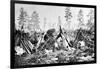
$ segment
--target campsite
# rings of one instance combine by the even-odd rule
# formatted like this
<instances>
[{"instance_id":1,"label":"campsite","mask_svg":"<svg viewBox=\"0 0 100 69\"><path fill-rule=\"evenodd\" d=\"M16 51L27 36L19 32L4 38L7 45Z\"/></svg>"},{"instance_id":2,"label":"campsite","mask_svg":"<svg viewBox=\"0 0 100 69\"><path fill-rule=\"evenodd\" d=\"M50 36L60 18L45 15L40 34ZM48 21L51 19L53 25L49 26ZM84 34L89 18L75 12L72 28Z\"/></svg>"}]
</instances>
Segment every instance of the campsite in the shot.
<instances>
[{"instance_id":1,"label":"campsite","mask_svg":"<svg viewBox=\"0 0 100 69\"><path fill-rule=\"evenodd\" d=\"M20 66L29 65L46 64L63 63L81 62L85 62L94 61L95 53L95 49L94 51L95 46L94 41L95 41L94 34L95 36L95 31L93 19L93 10L90 9L90 13L89 13L88 17L90 17L87 24L84 26L88 28L83 29L84 24L82 20L83 18L82 19L83 13L82 15L82 10L79 10L79 17L78 19L80 24L77 29L71 30L64 28L62 24L63 22L60 16L58 16L58 24L57 26L58 30L56 30L56 27L52 27L46 30L41 29L39 24L37 24L42 22L39 22L39 16L36 10L32 14L32 16L28 16L27 12L23 9L25 8L20 8L19 13L20 11L20 14L18 18L17 16L17 20L19 24L15 24L14 34L15 36L14 41L15 39L15 44L14 48L15 52L15 57L14 62L15 60L15 67ZM70 24L70 20L72 17L70 8L69 7L65 9L65 18L68 24L69 22ZM44 18L44 27L44 29L46 25L45 24L47 24L46 20L48 19ZM65 24L69 26L71 25L67 24ZM51 26L53 26L52 24Z\"/></svg>"}]
</instances>

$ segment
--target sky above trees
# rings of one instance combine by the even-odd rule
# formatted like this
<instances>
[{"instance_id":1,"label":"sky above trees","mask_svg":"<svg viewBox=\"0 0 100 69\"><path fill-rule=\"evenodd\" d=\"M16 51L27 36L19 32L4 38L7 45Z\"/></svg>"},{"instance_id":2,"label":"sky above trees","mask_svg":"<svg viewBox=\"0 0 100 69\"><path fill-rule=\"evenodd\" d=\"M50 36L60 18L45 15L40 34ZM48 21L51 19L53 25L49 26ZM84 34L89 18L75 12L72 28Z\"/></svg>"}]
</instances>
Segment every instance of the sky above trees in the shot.
<instances>
[{"instance_id":1,"label":"sky above trees","mask_svg":"<svg viewBox=\"0 0 100 69\"><path fill-rule=\"evenodd\" d=\"M39 24L41 29L43 30L43 29L47 30L47 29L55 27L57 30L58 28L58 26L57 26L59 22L59 15L60 17L61 26L66 29L69 30L77 29L79 24L78 20L78 16L80 9L84 12L81 13L83 13L83 17L84 21L83 23L86 25L88 21L89 18L87 16L89 13L91 8L87 8L73 7L70 8L72 14L71 23L70 21L70 26L68 25L65 17L65 10L67 6L66 7L60 6L55 6L41 5L34 5L30 4L32 5L26 4L15 4L15 20L16 26L18 22L18 18L20 14L20 10L22 6L27 13L29 17L30 16L31 16L34 11L36 11L38 13L39 17L40 24L39 22ZM46 23L45 25L43 24ZM84 27L86 27L85 25Z\"/></svg>"}]
</instances>

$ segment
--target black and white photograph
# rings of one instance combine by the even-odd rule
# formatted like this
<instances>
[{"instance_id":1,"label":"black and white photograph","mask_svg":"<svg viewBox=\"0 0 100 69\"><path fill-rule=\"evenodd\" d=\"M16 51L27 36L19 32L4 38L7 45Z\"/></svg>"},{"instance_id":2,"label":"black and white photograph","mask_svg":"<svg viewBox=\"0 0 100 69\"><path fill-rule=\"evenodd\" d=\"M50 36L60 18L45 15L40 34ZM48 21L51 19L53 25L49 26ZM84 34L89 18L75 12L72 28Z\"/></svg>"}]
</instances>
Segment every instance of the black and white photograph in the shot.
<instances>
[{"instance_id":1,"label":"black and white photograph","mask_svg":"<svg viewBox=\"0 0 100 69\"><path fill-rule=\"evenodd\" d=\"M60 4L55 5L51 3L51 6L49 2L48 5L46 3L42 3L34 2L30 3L24 2L26 3L15 2L12 10L13 10L14 15L13 20L11 23L11 26L13 26L12 37L13 43L11 46L11 54L12 58L11 59L14 66L13 67L17 68L31 66L31 67L44 65L53 65L53 66L58 64L65 65L81 63L89 63L96 62L96 23L95 12L96 14L95 6L85 7L87 6L79 6ZM12 54L13 52L13 56Z\"/></svg>"}]
</instances>

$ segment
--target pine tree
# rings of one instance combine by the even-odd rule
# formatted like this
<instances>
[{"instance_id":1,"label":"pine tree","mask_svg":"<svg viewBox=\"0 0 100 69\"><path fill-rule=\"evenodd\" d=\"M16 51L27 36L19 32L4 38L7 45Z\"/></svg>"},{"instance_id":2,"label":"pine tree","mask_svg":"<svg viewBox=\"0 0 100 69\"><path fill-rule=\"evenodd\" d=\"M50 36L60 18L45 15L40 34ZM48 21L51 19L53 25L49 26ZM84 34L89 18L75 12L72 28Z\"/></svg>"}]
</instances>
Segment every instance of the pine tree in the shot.
<instances>
[{"instance_id":1,"label":"pine tree","mask_svg":"<svg viewBox=\"0 0 100 69\"><path fill-rule=\"evenodd\" d=\"M19 24L18 22L19 28L20 30L24 30L25 23L27 22L27 18L28 16L26 12L25 10L24 12L24 8L21 8L20 10L20 14L18 18L19 22Z\"/></svg>"},{"instance_id":2,"label":"pine tree","mask_svg":"<svg viewBox=\"0 0 100 69\"><path fill-rule=\"evenodd\" d=\"M39 14L35 11L32 13L31 20L33 27L33 29L34 31L39 30L40 30L39 22L40 24L39 18Z\"/></svg>"},{"instance_id":3,"label":"pine tree","mask_svg":"<svg viewBox=\"0 0 100 69\"><path fill-rule=\"evenodd\" d=\"M89 18L87 24L87 25L90 29L93 25L94 23L94 10L92 9L90 9L90 11L87 16Z\"/></svg>"},{"instance_id":4,"label":"pine tree","mask_svg":"<svg viewBox=\"0 0 100 69\"><path fill-rule=\"evenodd\" d=\"M69 7L68 6L65 10L65 16L67 23L68 27L70 27L71 18L72 18L71 8Z\"/></svg>"},{"instance_id":5,"label":"pine tree","mask_svg":"<svg viewBox=\"0 0 100 69\"><path fill-rule=\"evenodd\" d=\"M66 21L70 21L70 20L72 17L71 8L69 7L68 6L65 10L65 15Z\"/></svg>"},{"instance_id":6,"label":"pine tree","mask_svg":"<svg viewBox=\"0 0 100 69\"><path fill-rule=\"evenodd\" d=\"M83 12L80 8L78 15L79 27L79 28L83 26L84 25L83 21L84 22L83 16Z\"/></svg>"}]
</instances>

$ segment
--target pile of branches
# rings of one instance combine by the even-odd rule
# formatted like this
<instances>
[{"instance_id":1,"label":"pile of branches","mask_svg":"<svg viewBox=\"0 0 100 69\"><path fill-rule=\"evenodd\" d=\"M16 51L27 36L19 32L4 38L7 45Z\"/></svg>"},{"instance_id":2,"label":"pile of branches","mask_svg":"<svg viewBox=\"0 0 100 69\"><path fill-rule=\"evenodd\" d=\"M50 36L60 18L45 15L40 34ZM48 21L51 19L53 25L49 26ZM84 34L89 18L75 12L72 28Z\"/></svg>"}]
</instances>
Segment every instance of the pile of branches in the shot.
<instances>
[{"instance_id":1,"label":"pile of branches","mask_svg":"<svg viewBox=\"0 0 100 69\"><path fill-rule=\"evenodd\" d=\"M64 47L62 43L61 46L58 47L59 49L56 48L54 44L57 40L58 36L57 38L54 37L52 33L56 31L53 30L49 30L49 33L47 30L47 34L44 35L44 42L40 42L38 47L37 44L38 42L37 37L38 39L36 32L34 35L35 35L37 36L33 37L35 40L32 41L31 41L34 46L33 50L35 50L30 54L24 54L27 55L23 57L24 58L20 60L23 60L22 63L23 61L22 65L24 64L28 65L27 64L31 65L32 63L32 65L35 64L44 64L59 63L63 63L78 62L89 61L93 60L94 54L93 56L94 52L94 44L91 43L94 42L93 36L94 36L90 31L80 30L79 30L81 33L81 35L79 34L75 36L79 38L77 38L71 43L70 44L71 50L66 50L66 48L61 48L59 47ZM81 37L83 41L84 40L86 44L87 45L79 48L78 47L78 43L80 40ZM51 51L47 53L46 50ZM22 55L21 56L20 58L22 58ZM28 37L30 38L29 35ZM35 41L35 45L34 42L34 41ZM76 48L75 46L76 43ZM77 33L79 33L78 31Z\"/></svg>"}]
</instances>

